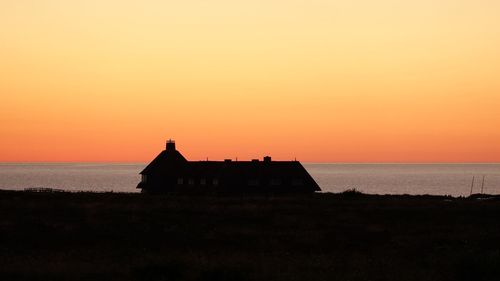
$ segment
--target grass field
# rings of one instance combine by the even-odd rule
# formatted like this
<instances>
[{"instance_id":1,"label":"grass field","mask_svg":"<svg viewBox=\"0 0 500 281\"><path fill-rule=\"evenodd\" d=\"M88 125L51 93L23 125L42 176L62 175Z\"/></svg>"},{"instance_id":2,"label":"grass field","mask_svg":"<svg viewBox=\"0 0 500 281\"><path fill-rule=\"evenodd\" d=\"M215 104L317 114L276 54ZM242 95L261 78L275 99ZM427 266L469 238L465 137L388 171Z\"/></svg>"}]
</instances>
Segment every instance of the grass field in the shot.
<instances>
[{"instance_id":1,"label":"grass field","mask_svg":"<svg viewBox=\"0 0 500 281\"><path fill-rule=\"evenodd\" d=\"M500 280L500 199L458 198L427 196L385 196L363 195L359 193L264 196L225 195L199 196L171 195L149 196L142 194L44 193L0 191L0 280L291 280Z\"/></svg>"}]
</instances>

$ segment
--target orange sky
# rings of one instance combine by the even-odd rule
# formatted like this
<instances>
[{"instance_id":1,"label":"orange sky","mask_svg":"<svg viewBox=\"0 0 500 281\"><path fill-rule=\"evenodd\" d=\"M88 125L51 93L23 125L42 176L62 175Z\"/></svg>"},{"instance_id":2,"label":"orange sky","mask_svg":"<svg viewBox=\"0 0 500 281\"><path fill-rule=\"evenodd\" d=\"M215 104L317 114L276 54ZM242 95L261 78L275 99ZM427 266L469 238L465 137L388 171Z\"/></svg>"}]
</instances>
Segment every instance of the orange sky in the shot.
<instances>
[{"instance_id":1,"label":"orange sky","mask_svg":"<svg viewBox=\"0 0 500 281\"><path fill-rule=\"evenodd\" d=\"M118 0L2 0L0 7L0 161L149 161L162 149L167 138L175 138L181 151L189 159L257 158L267 154L282 160L296 159L309 162L500 162L500 6L500 0L428 0L414 1L392 0L303 0L202 1Z\"/></svg>"}]
</instances>

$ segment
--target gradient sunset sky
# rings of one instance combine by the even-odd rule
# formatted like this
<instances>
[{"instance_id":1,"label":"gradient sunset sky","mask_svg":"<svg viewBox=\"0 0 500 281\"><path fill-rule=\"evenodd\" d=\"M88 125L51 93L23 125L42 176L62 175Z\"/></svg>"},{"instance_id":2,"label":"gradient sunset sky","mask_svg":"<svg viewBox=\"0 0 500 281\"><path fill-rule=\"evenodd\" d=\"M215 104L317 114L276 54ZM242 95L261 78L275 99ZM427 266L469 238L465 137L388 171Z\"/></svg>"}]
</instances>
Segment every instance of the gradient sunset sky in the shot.
<instances>
[{"instance_id":1,"label":"gradient sunset sky","mask_svg":"<svg viewBox=\"0 0 500 281\"><path fill-rule=\"evenodd\" d=\"M205 0L162 1L158 0L0 0L0 161L101 161L120 162L149 161L164 148L165 139L175 138L179 150L190 160L234 158L245 160L270 155L279 160L297 159L306 162L500 162L500 0L341 0L265 0L261 1Z\"/></svg>"}]
</instances>

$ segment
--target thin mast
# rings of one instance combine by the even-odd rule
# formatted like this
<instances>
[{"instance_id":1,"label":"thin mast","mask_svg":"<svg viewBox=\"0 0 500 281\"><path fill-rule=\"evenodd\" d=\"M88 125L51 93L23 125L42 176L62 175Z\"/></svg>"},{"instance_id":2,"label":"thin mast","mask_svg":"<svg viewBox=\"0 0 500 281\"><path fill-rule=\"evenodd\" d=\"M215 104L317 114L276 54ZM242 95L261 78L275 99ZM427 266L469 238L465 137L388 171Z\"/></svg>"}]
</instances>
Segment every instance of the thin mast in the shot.
<instances>
[{"instance_id":1,"label":"thin mast","mask_svg":"<svg viewBox=\"0 0 500 281\"><path fill-rule=\"evenodd\" d=\"M485 175L483 175L482 180L481 190L481 194L483 194L485 179Z\"/></svg>"},{"instance_id":2,"label":"thin mast","mask_svg":"<svg viewBox=\"0 0 500 281\"><path fill-rule=\"evenodd\" d=\"M471 185L470 194L471 195L472 195L473 189L474 184L475 176L473 176Z\"/></svg>"}]
</instances>

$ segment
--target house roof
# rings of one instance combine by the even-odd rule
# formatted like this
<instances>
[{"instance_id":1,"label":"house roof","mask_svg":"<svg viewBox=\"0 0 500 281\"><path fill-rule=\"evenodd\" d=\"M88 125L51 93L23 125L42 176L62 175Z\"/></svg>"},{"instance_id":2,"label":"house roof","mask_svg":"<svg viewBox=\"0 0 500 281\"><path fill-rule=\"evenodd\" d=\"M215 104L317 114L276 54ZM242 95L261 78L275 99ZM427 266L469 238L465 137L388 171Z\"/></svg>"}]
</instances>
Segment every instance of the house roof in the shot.
<instances>
[{"instance_id":1,"label":"house roof","mask_svg":"<svg viewBox=\"0 0 500 281\"><path fill-rule=\"evenodd\" d=\"M142 174L146 174L163 173L167 169L173 168L184 164L188 163L187 159L178 151L174 149L168 149L162 151L144 170L139 173Z\"/></svg>"},{"instance_id":2,"label":"house roof","mask_svg":"<svg viewBox=\"0 0 500 281\"><path fill-rule=\"evenodd\" d=\"M236 184L242 181L259 180L273 181L278 180L290 182L295 181L299 181L313 190L321 190L317 184L299 161L271 161L271 157L264 157L265 161L251 160L253 161L188 161L180 152L176 150L174 146L170 145L155 158L140 174L160 178L164 177L210 179L221 178L228 184Z\"/></svg>"}]
</instances>

